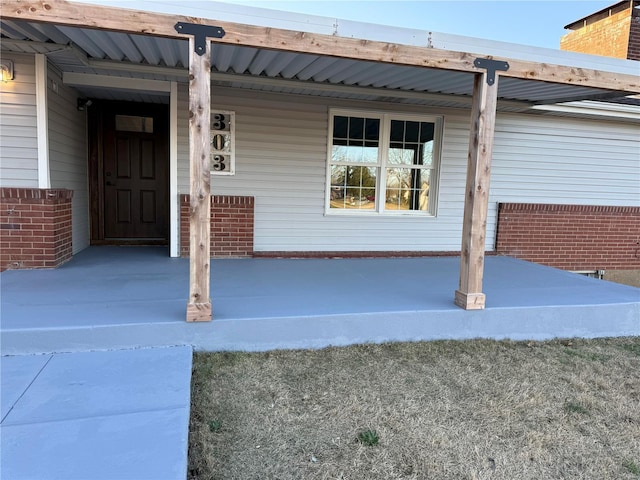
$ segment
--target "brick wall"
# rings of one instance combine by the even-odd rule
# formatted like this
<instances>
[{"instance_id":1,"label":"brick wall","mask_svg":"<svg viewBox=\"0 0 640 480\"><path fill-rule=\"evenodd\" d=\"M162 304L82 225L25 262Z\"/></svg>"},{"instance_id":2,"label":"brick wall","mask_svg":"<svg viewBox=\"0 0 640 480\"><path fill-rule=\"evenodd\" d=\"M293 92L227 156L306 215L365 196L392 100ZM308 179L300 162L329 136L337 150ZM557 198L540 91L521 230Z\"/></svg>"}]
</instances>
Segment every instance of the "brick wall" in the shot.
<instances>
[{"instance_id":1,"label":"brick wall","mask_svg":"<svg viewBox=\"0 0 640 480\"><path fill-rule=\"evenodd\" d=\"M626 59L629 45L629 38L632 16L632 12L630 8L619 12L573 31L563 36L560 41L560 49L571 51Z\"/></svg>"},{"instance_id":2,"label":"brick wall","mask_svg":"<svg viewBox=\"0 0 640 480\"><path fill-rule=\"evenodd\" d=\"M72 257L72 190L61 189L2 188L0 190L0 270L28 268L51 268L58 267Z\"/></svg>"},{"instance_id":3,"label":"brick wall","mask_svg":"<svg viewBox=\"0 0 640 480\"><path fill-rule=\"evenodd\" d=\"M627 59L632 60L640 61L640 10L636 9L634 11L634 15L631 21L630 30L629 43L628 48Z\"/></svg>"},{"instance_id":4,"label":"brick wall","mask_svg":"<svg viewBox=\"0 0 640 480\"><path fill-rule=\"evenodd\" d=\"M210 245L212 257L240 257L253 255L254 237L254 198L243 196L211 196L211 240ZM189 222L190 199L189 195L181 195L180 200L180 254L184 257L189 257L190 244L189 231L190 227Z\"/></svg>"},{"instance_id":5,"label":"brick wall","mask_svg":"<svg viewBox=\"0 0 640 480\"><path fill-rule=\"evenodd\" d=\"M640 269L640 207L564 205L501 203L498 210L497 253L508 255L538 263L573 271L602 269L607 270L625 270Z\"/></svg>"}]
</instances>

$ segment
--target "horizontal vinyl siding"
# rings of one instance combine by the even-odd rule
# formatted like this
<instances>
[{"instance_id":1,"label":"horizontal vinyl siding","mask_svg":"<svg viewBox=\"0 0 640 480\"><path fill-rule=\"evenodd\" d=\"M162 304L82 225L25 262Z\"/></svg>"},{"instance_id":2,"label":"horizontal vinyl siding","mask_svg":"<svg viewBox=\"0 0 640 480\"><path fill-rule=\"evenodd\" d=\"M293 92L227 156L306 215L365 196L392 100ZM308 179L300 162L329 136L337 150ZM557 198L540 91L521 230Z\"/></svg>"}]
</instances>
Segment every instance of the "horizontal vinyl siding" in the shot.
<instances>
[{"instance_id":1,"label":"horizontal vinyl siding","mask_svg":"<svg viewBox=\"0 0 640 480\"><path fill-rule=\"evenodd\" d=\"M6 83L0 83L0 186L7 187L23 187L38 188L38 157L36 111L35 63L33 55L14 54L3 52L2 56L4 60L13 60L15 79Z\"/></svg>"},{"instance_id":2,"label":"horizontal vinyl siding","mask_svg":"<svg viewBox=\"0 0 640 480\"><path fill-rule=\"evenodd\" d=\"M492 184L492 199L496 202L575 204L588 205L611 205L640 206L640 127L630 124L561 118L543 118L535 116L503 115L498 120L494 153Z\"/></svg>"},{"instance_id":3,"label":"horizontal vinyl siding","mask_svg":"<svg viewBox=\"0 0 640 480\"><path fill-rule=\"evenodd\" d=\"M440 199L437 218L402 216L341 216L324 214L328 112L330 107L390 110L383 104L353 104L337 100L242 92L214 87L212 91L214 108L236 111L236 175L232 177L213 176L212 193L224 195L251 195L255 197L255 251L360 251L364 250L429 251L459 250L462 218L469 121L464 112L445 117L443 156L441 170ZM179 193L189 193L188 147L188 94L184 86L179 92ZM433 114L438 112L402 106L402 112Z\"/></svg>"},{"instance_id":4,"label":"horizontal vinyl siding","mask_svg":"<svg viewBox=\"0 0 640 480\"><path fill-rule=\"evenodd\" d=\"M215 108L236 111L236 175L232 177L212 177L212 192L219 194L255 196L255 251L458 251L460 247L469 138L469 110L441 110L392 104L358 103L338 100L238 91L213 87L212 95ZM521 114L499 114L497 120L487 227L486 249L494 250L498 202L568 203L598 205L640 205L640 148L638 127L630 124ZM378 110L444 116L443 139L437 214L435 218L410 216L340 216L324 214L328 112L331 107ZM188 94L184 85L179 94L179 188L181 193L188 193Z\"/></svg>"},{"instance_id":5,"label":"horizontal vinyl siding","mask_svg":"<svg viewBox=\"0 0 640 480\"><path fill-rule=\"evenodd\" d=\"M76 101L79 94L73 89L64 85L58 71L50 67L48 71L47 92L49 132L49 155L51 183L52 188L64 188L73 190L72 211L72 230L73 250L74 254L89 246L89 202L88 185L86 112L77 111ZM57 93L52 89L54 81L57 85Z\"/></svg>"},{"instance_id":6,"label":"horizontal vinyl siding","mask_svg":"<svg viewBox=\"0 0 640 480\"><path fill-rule=\"evenodd\" d=\"M533 115L506 115L498 116L493 156L492 179L489 212L491 220L488 230L488 244L494 245L495 237L495 220L498 202L622 206L640 206L640 128L636 125L617 122L603 122L557 117L541 117Z\"/></svg>"}]
</instances>

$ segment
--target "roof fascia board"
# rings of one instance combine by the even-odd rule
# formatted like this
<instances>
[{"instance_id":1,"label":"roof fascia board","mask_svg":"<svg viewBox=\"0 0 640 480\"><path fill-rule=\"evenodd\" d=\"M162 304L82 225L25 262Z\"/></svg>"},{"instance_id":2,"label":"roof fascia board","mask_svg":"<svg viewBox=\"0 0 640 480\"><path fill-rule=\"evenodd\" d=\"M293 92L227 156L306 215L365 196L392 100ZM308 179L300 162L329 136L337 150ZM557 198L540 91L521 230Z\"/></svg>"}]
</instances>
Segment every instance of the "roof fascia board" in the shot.
<instances>
[{"instance_id":1,"label":"roof fascia board","mask_svg":"<svg viewBox=\"0 0 640 480\"><path fill-rule=\"evenodd\" d=\"M179 39L186 38L176 32L174 27L177 22L211 24L221 27L227 32L224 37L213 41L226 44L293 52L301 52L326 56L467 72L482 73L472 63L477 56L467 52L460 52L320 34L316 34L195 18L68 2L64 0L50 0L46 2L35 0L4 0L3 5L3 17L12 20L29 21L134 34L144 34ZM510 77L614 90L631 93L640 93L640 76L504 58L510 65L509 70L499 74Z\"/></svg>"}]
</instances>

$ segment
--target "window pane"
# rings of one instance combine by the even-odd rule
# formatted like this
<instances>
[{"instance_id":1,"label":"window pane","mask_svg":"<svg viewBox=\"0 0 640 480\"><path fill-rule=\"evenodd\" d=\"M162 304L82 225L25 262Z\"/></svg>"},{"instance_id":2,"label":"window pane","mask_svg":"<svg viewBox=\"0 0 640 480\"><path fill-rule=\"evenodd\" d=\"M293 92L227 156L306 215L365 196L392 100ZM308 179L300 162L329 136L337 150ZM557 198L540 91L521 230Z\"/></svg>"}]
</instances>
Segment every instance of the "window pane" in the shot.
<instances>
[{"instance_id":1,"label":"window pane","mask_svg":"<svg viewBox=\"0 0 640 480\"><path fill-rule=\"evenodd\" d=\"M378 159L378 147L348 146L334 145L332 149L332 163L337 163L341 162L348 163L377 163Z\"/></svg>"},{"instance_id":2,"label":"window pane","mask_svg":"<svg viewBox=\"0 0 640 480\"><path fill-rule=\"evenodd\" d=\"M334 116L334 127L333 136L334 144L344 144L356 146L378 146L380 131L380 120L358 117L354 117Z\"/></svg>"},{"instance_id":3,"label":"window pane","mask_svg":"<svg viewBox=\"0 0 640 480\"><path fill-rule=\"evenodd\" d=\"M361 140L364 139L364 118L354 117L350 117L349 120L349 136L348 134L349 139L357 139Z\"/></svg>"},{"instance_id":4,"label":"window pane","mask_svg":"<svg viewBox=\"0 0 640 480\"><path fill-rule=\"evenodd\" d=\"M409 165L420 166L424 165L428 166L432 166L433 144L433 140L435 124L430 122L420 122L392 120L391 125L388 163L394 165Z\"/></svg>"},{"instance_id":5,"label":"window pane","mask_svg":"<svg viewBox=\"0 0 640 480\"><path fill-rule=\"evenodd\" d=\"M419 139L419 133L420 125L418 122L407 121L405 124L405 134L404 138L405 142L410 142L417 143Z\"/></svg>"},{"instance_id":6,"label":"window pane","mask_svg":"<svg viewBox=\"0 0 640 480\"><path fill-rule=\"evenodd\" d=\"M340 116L334 116L334 125L333 134L334 140L339 138L342 139L347 139L348 117Z\"/></svg>"},{"instance_id":7,"label":"window pane","mask_svg":"<svg viewBox=\"0 0 640 480\"><path fill-rule=\"evenodd\" d=\"M333 165L331 172L331 181L330 204L330 208L347 209L375 209L376 168L359 166L337 166Z\"/></svg>"},{"instance_id":8,"label":"window pane","mask_svg":"<svg viewBox=\"0 0 640 480\"><path fill-rule=\"evenodd\" d=\"M433 147L434 141L429 141L424 143L422 147L422 164L429 167L433 166Z\"/></svg>"},{"instance_id":9,"label":"window pane","mask_svg":"<svg viewBox=\"0 0 640 480\"><path fill-rule=\"evenodd\" d=\"M365 147L361 150L363 150L362 155L363 162L368 163L377 163L378 159L378 148L376 147Z\"/></svg>"},{"instance_id":10,"label":"window pane","mask_svg":"<svg viewBox=\"0 0 640 480\"><path fill-rule=\"evenodd\" d=\"M404 140L404 122L395 120L392 120L391 123L390 142L398 142L402 143Z\"/></svg>"},{"instance_id":11,"label":"window pane","mask_svg":"<svg viewBox=\"0 0 640 480\"><path fill-rule=\"evenodd\" d=\"M122 115L115 115L115 129L118 131L123 131L147 133L153 133L153 117L146 117Z\"/></svg>"},{"instance_id":12,"label":"window pane","mask_svg":"<svg viewBox=\"0 0 640 480\"><path fill-rule=\"evenodd\" d=\"M379 136L380 121L377 119L366 119L365 122L366 127L365 130L365 139L370 141L372 140L378 142L380 134Z\"/></svg>"},{"instance_id":13,"label":"window pane","mask_svg":"<svg viewBox=\"0 0 640 480\"><path fill-rule=\"evenodd\" d=\"M416 151L413 149L398 147L392 148L389 149L389 156L388 160L389 164L398 165L411 165L414 163Z\"/></svg>"},{"instance_id":14,"label":"window pane","mask_svg":"<svg viewBox=\"0 0 640 480\"><path fill-rule=\"evenodd\" d=\"M426 122L421 122L420 127L420 143L425 143L431 141L433 141L434 137L434 124Z\"/></svg>"},{"instance_id":15,"label":"window pane","mask_svg":"<svg viewBox=\"0 0 640 480\"><path fill-rule=\"evenodd\" d=\"M340 166L334 165L331 167L330 208L347 208L344 206L346 190L347 166Z\"/></svg>"},{"instance_id":16,"label":"window pane","mask_svg":"<svg viewBox=\"0 0 640 480\"><path fill-rule=\"evenodd\" d=\"M346 184L346 178L347 166L335 165L331 167L331 187L332 193L334 190L342 192L341 197L345 195L343 191Z\"/></svg>"},{"instance_id":17,"label":"window pane","mask_svg":"<svg viewBox=\"0 0 640 480\"><path fill-rule=\"evenodd\" d=\"M425 169L411 168L387 168L386 187L386 195L385 210L403 210L428 211L428 205L429 183L430 171Z\"/></svg>"}]
</instances>

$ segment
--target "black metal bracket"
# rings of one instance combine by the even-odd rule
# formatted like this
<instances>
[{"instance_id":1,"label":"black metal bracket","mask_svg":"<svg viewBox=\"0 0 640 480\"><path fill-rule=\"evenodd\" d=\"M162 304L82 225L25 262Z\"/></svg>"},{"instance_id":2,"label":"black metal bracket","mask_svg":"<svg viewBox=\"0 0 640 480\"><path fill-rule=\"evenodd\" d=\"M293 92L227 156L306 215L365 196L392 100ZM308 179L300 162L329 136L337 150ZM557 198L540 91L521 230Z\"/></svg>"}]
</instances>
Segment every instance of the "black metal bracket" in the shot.
<instances>
[{"instance_id":1,"label":"black metal bracket","mask_svg":"<svg viewBox=\"0 0 640 480\"><path fill-rule=\"evenodd\" d=\"M206 40L208 37L213 38L223 38L225 34L224 28L220 27L211 26L199 24L191 24L182 22L178 22L174 27L177 32L194 36L195 45L194 52L202 57L206 50Z\"/></svg>"},{"instance_id":2,"label":"black metal bracket","mask_svg":"<svg viewBox=\"0 0 640 480\"><path fill-rule=\"evenodd\" d=\"M494 60L488 59L476 58L474 61L474 66L478 68L483 68L487 70L487 84L492 85L495 83L496 71L506 71L510 68L508 62Z\"/></svg>"}]
</instances>

